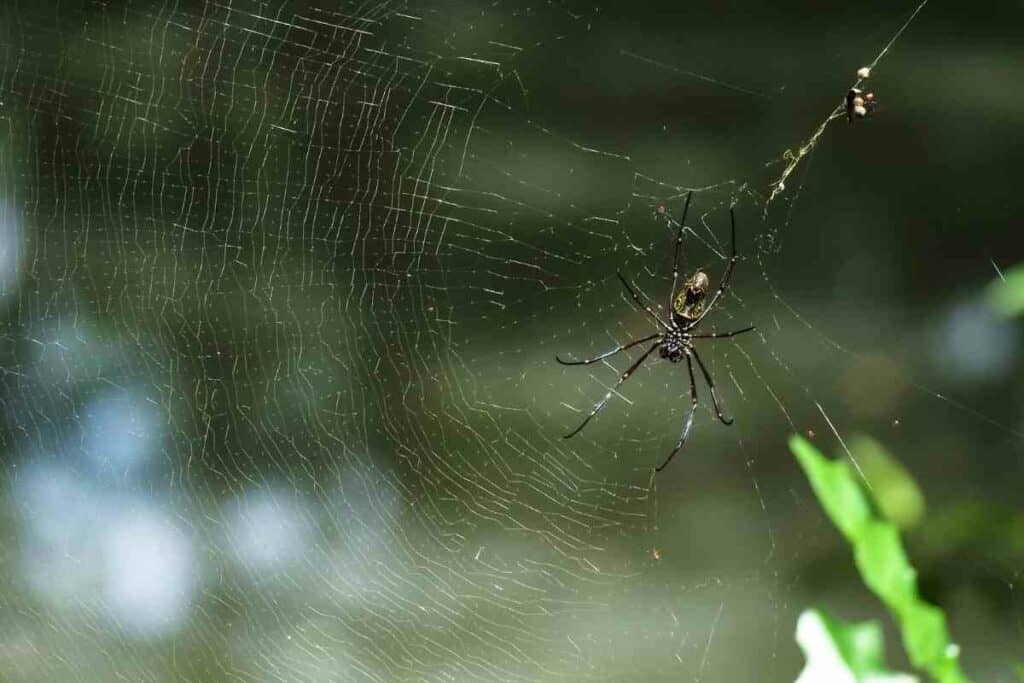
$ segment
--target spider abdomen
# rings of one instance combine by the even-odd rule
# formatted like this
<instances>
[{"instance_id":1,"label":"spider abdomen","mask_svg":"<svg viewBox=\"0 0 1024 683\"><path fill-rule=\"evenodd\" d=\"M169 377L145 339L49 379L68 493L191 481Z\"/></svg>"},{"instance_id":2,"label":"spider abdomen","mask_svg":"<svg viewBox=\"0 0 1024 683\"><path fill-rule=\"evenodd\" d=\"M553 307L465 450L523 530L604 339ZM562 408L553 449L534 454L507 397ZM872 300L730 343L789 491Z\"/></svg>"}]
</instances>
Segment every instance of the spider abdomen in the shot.
<instances>
[{"instance_id":1,"label":"spider abdomen","mask_svg":"<svg viewBox=\"0 0 1024 683\"><path fill-rule=\"evenodd\" d=\"M691 278L684 283L682 288L676 294L672 303L672 310L675 316L685 321L691 321L700 317L704 309L705 297L710 285L708 277L705 272L697 270Z\"/></svg>"}]
</instances>

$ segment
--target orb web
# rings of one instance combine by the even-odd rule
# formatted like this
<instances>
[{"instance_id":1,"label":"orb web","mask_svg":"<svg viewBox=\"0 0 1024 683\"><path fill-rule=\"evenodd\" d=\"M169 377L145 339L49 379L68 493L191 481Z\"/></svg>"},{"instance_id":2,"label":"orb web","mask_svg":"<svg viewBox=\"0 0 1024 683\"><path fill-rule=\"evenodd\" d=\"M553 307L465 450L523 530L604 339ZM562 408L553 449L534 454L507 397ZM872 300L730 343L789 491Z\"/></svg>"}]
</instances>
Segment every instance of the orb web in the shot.
<instances>
[{"instance_id":1,"label":"orb web","mask_svg":"<svg viewBox=\"0 0 1024 683\"><path fill-rule=\"evenodd\" d=\"M796 191L762 217L781 133L761 140L778 73L751 74L751 58L736 55L713 66L697 56L710 35L695 34L678 69L664 33L646 44L594 6L361 3L167 3L19 6L5 11L2 72L4 185L4 421L15 590L2 599L14 611L4 655L16 680L492 680L751 679L755 671L783 679L799 668L791 636L804 596L787 577L832 539L780 445L791 430L838 436L865 415L835 405L833 386L890 372L886 357L851 352L842 323L793 269L815 237L795 236L812 171L807 160ZM554 353L587 357L650 332L614 277L620 269L663 311L670 295L672 224L688 191L697 190L684 235L684 276L701 266L718 282L728 249L728 208L737 207L740 260L730 294L707 325L718 332L757 323L758 333L700 348L735 425L715 424L706 385L691 442L661 476L652 473L678 437L690 390L678 367L652 361L616 392L611 403L577 438L562 440L629 364L625 355L592 366L562 368ZM1019 437L1000 414L974 410L910 381L877 398L877 423L891 424L908 392L968 425L982 422Z\"/></svg>"}]
</instances>

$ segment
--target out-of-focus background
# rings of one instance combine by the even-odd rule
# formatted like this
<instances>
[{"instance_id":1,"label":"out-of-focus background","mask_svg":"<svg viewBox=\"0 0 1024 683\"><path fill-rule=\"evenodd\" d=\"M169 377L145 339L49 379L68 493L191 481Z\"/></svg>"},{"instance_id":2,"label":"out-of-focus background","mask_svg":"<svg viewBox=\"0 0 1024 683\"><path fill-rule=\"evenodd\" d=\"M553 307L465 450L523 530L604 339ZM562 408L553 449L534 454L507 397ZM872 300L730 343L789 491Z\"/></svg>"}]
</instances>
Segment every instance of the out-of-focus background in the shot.
<instances>
[{"instance_id":1,"label":"out-of-focus background","mask_svg":"<svg viewBox=\"0 0 1024 683\"><path fill-rule=\"evenodd\" d=\"M925 597L945 609L966 670L977 681L1011 681L1024 648L1024 406L1021 321L998 316L986 304L986 287L1023 258L1020 6L931 2L909 25L867 81L881 105L866 121L833 121L766 211L771 182L915 9L912 3L230 2L7 2L0 17L0 391L3 487L0 491L0 678L9 681L435 681L506 680L793 681L804 662L792 636L801 611L818 606L843 619L883 618L893 667L909 669L894 631L784 445L793 431L843 458L842 439L875 489L906 492L894 503ZM698 345L735 425L717 423L699 374L700 409L686 447L660 475L652 472L675 444L689 400L685 368L656 359L640 370L577 438L563 440L638 353L579 368L556 365L554 354L584 359L651 331L614 278L619 268L663 308L671 286L671 217L696 189L684 239L685 273L704 267L717 282L728 246L728 207L735 205L740 259L730 292L705 328L721 331L757 324L757 333Z\"/></svg>"}]
</instances>

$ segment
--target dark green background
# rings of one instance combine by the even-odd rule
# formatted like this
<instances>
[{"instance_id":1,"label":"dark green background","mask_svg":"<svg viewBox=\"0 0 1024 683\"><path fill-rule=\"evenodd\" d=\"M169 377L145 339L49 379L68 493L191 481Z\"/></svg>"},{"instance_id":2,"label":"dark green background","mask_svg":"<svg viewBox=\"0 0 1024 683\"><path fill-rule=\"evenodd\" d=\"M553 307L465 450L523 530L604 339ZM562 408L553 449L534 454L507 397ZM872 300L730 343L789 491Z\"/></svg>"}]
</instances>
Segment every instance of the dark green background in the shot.
<instances>
[{"instance_id":1,"label":"dark green background","mask_svg":"<svg viewBox=\"0 0 1024 683\"><path fill-rule=\"evenodd\" d=\"M845 620L883 617L784 445L790 431L811 432L823 451L842 452L824 414L844 438L870 433L901 459L927 495L928 517L906 537L926 598L944 607L973 681L1008 681L1024 647L1023 557L1021 324L987 314L982 294L997 272L1024 259L1020 188L1024 8L1015 2L981 7L932 0L869 79L881 106L868 121L832 123L763 218L764 204L785 152L806 140L915 8L893 3L379 3L5 3L0 21L0 171L5 237L19 274L5 279L1 331L4 474L0 662L8 680L595 680L794 681L803 662L792 636L800 611L818 606ZM657 478L650 473L674 445L688 399L684 370L658 360L634 377L579 438L560 440L616 378L609 367L561 368L553 355L591 355L646 332L648 325L622 296L613 272L621 268L660 303L668 298L671 236L655 209L677 212L686 191L696 188L685 266L721 275L730 204L736 207L741 258L731 294L708 323L718 331L756 323L759 333L700 347L736 424L726 429L702 408L685 451ZM111 525L156 514L186 548L180 618L140 633L109 598ZM287 521L262 523L302 540L298 551L268 564L240 561L230 522L236 502L263 492ZM150 416L146 460L128 466L85 444L126 437L91 432L96 406L111 397ZM74 498L31 494L49 478L70 485ZM77 509L106 509L66 532ZM908 670L893 636L889 660Z\"/></svg>"}]
</instances>

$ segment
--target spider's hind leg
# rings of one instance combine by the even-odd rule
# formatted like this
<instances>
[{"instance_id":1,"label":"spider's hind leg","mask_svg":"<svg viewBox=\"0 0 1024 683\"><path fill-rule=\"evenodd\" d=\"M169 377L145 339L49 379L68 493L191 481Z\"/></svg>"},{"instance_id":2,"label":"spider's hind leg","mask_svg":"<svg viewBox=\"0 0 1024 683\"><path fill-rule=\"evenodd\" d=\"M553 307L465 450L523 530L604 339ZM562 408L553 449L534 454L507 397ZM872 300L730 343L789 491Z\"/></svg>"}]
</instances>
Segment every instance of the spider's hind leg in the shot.
<instances>
[{"instance_id":1,"label":"spider's hind leg","mask_svg":"<svg viewBox=\"0 0 1024 683\"><path fill-rule=\"evenodd\" d=\"M662 464L656 468L656 472L660 472L666 467L676 454L683 446L691 428L698 402L695 378L694 377L692 363L688 353L686 356L690 385L691 395L691 406L679 440L676 446Z\"/></svg>"},{"instance_id":2,"label":"spider's hind leg","mask_svg":"<svg viewBox=\"0 0 1024 683\"><path fill-rule=\"evenodd\" d=\"M727 426L733 424L733 418L728 418L724 416L719 399L716 392L715 385L709 373L700 358L695 349L690 348L690 351L697 362L705 380L709 387L715 412L719 420Z\"/></svg>"},{"instance_id":3,"label":"spider's hind leg","mask_svg":"<svg viewBox=\"0 0 1024 683\"><path fill-rule=\"evenodd\" d=\"M625 350L642 343L662 336L659 332L654 334L640 339L632 341L601 354L593 358L579 361L567 361L562 359L556 355L556 361L563 365L585 365L597 362Z\"/></svg>"},{"instance_id":4,"label":"spider's hind leg","mask_svg":"<svg viewBox=\"0 0 1024 683\"><path fill-rule=\"evenodd\" d=\"M639 367L661 343L659 339L646 352L625 371L613 388L609 390L602 400L597 403L591 412L583 422L574 430L562 438L568 439L579 433L589 422L607 403L613 394L624 382L628 380Z\"/></svg>"}]
</instances>

